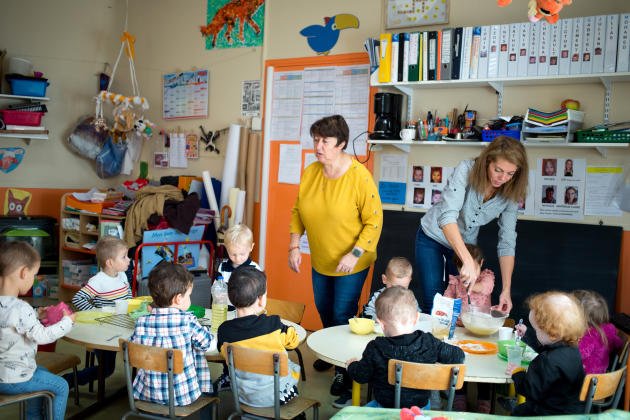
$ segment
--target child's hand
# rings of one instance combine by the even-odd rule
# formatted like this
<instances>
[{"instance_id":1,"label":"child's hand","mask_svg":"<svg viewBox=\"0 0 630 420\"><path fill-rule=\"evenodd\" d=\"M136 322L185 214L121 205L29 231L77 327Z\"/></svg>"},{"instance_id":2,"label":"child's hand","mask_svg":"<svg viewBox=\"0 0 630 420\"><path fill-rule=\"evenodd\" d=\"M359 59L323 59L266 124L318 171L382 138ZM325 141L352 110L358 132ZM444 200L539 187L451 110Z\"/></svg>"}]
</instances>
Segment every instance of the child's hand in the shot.
<instances>
[{"instance_id":1,"label":"child's hand","mask_svg":"<svg viewBox=\"0 0 630 420\"><path fill-rule=\"evenodd\" d=\"M40 319L40 320L45 317L48 309L48 307L38 307L37 309L38 319Z\"/></svg>"},{"instance_id":2,"label":"child's hand","mask_svg":"<svg viewBox=\"0 0 630 420\"><path fill-rule=\"evenodd\" d=\"M516 332L518 336L522 338L525 334L527 329L527 326L523 324L517 324L515 327Z\"/></svg>"},{"instance_id":3,"label":"child's hand","mask_svg":"<svg viewBox=\"0 0 630 420\"><path fill-rule=\"evenodd\" d=\"M71 312L68 310L64 308L62 311L64 316L65 316L69 317L72 321L73 323L75 322L76 314Z\"/></svg>"},{"instance_id":4,"label":"child's hand","mask_svg":"<svg viewBox=\"0 0 630 420\"><path fill-rule=\"evenodd\" d=\"M358 359L356 358L352 358L347 360L345 365L347 369L348 367L351 363L352 363L356 361L358 361Z\"/></svg>"}]
</instances>

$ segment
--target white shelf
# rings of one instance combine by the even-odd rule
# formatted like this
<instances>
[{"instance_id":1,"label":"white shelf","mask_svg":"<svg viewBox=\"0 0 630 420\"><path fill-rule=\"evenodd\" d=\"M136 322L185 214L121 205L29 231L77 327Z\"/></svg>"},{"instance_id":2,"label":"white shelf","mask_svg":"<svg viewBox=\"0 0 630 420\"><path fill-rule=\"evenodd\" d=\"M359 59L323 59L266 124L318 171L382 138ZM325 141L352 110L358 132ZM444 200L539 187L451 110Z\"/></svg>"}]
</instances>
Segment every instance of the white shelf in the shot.
<instances>
[{"instance_id":1,"label":"white shelf","mask_svg":"<svg viewBox=\"0 0 630 420\"><path fill-rule=\"evenodd\" d=\"M46 140L49 138L48 134L34 134L12 133L4 133L0 132L0 138L11 138L24 139L27 144L30 144L30 140L32 139L37 140Z\"/></svg>"},{"instance_id":2,"label":"white shelf","mask_svg":"<svg viewBox=\"0 0 630 420\"><path fill-rule=\"evenodd\" d=\"M0 94L0 98L5 99L25 100L34 101L47 101L50 99L47 97L42 97L26 96L16 95L4 94Z\"/></svg>"},{"instance_id":3,"label":"white shelf","mask_svg":"<svg viewBox=\"0 0 630 420\"><path fill-rule=\"evenodd\" d=\"M409 152L411 146L438 147L463 146L485 147L491 142L475 141L412 141L390 140L368 140L368 144L389 145L395 147L405 152ZM630 143L580 143L576 142L564 143L560 142L556 143L550 142L530 142L524 141L523 144L527 147L560 148L590 148L598 150L605 158L607 155L607 150L611 148L628 148Z\"/></svg>"}]
</instances>

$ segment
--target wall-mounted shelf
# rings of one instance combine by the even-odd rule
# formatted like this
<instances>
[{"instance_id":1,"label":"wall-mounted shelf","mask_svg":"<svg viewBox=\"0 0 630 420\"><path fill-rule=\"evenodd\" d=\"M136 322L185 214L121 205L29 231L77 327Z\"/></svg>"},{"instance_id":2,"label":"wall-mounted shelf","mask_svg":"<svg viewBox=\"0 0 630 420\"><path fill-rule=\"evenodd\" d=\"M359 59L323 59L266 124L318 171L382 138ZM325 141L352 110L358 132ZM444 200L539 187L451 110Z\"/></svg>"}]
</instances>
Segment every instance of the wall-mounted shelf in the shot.
<instances>
[{"instance_id":1,"label":"wall-mounted shelf","mask_svg":"<svg viewBox=\"0 0 630 420\"><path fill-rule=\"evenodd\" d=\"M485 147L491 142L468 141L412 141L390 140L368 140L368 144L389 145L408 153L412 146L429 147L471 146L474 147ZM597 150L603 157L607 157L607 150L610 148L628 148L630 143L580 143L576 142L564 143L553 143L531 142L524 141L523 144L527 147L560 148L592 148Z\"/></svg>"},{"instance_id":2,"label":"wall-mounted shelf","mask_svg":"<svg viewBox=\"0 0 630 420\"><path fill-rule=\"evenodd\" d=\"M23 139L28 146L31 140L48 140L48 130L26 130L0 130L0 138L14 138ZM18 95L4 94L0 94L0 100L11 100L32 102L45 101L49 101L49 97L41 97Z\"/></svg>"},{"instance_id":3,"label":"wall-mounted shelf","mask_svg":"<svg viewBox=\"0 0 630 420\"><path fill-rule=\"evenodd\" d=\"M28 96L18 95L4 94L0 94L0 98L5 99L25 100L32 101L47 101L51 98L45 97L40 97Z\"/></svg>"},{"instance_id":4,"label":"wall-mounted shelf","mask_svg":"<svg viewBox=\"0 0 630 420\"><path fill-rule=\"evenodd\" d=\"M375 87L388 87L395 88L408 96L407 120L413 119L411 101L413 94L420 90L427 89L446 89L480 87L491 87L497 94L497 115L502 115L504 87L513 86L535 86L554 85L600 83L605 87L603 118L604 122L608 122L613 82L630 82L630 72L608 73L603 73L583 75L562 75L527 77L517 77L496 79L452 80L427 81L392 83L378 83L378 72L373 72L371 78L371 85Z\"/></svg>"}]
</instances>

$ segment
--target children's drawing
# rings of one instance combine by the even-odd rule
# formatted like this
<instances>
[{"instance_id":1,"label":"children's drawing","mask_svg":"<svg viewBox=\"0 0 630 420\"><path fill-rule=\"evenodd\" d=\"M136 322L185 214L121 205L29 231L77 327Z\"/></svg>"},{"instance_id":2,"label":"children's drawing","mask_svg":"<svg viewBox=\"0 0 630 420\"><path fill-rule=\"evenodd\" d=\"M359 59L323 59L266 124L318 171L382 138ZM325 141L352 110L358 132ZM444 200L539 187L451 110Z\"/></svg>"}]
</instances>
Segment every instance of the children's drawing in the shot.
<instances>
[{"instance_id":1,"label":"children's drawing","mask_svg":"<svg viewBox=\"0 0 630 420\"><path fill-rule=\"evenodd\" d=\"M14 170L21 162L25 154L25 149L20 147L10 147L6 148L0 148L0 170L4 173L8 173Z\"/></svg>"},{"instance_id":2,"label":"children's drawing","mask_svg":"<svg viewBox=\"0 0 630 420\"><path fill-rule=\"evenodd\" d=\"M23 216L28 214L28 207L30 203L31 199L31 193L27 191L16 189L7 189L6 191L4 205L4 210L3 214L6 216Z\"/></svg>"},{"instance_id":3,"label":"children's drawing","mask_svg":"<svg viewBox=\"0 0 630 420\"><path fill-rule=\"evenodd\" d=\"M311 25L304 28L299 33L307 38L307 42L310 48L314 50L319 55L327 55L336 44L339 38L341 30L351 28L359 28L359 20L356 16L349 14L341 14L331 17L324 17L324 25Z\"/></svg>"},{"instance_id":4,"label":"children's drawing","mask_svg":"<svg viewBox=\"0 0 630 420\"><path fill-rule=\"evenodd\" d=\"M388 29L426 25L442 24L448 22L448 0L387 0L387 19L386 26Z\"/></svg>"},{"instance_id":5,"label":"children's drawing","mask_svg":"<svg viewBox=\"0 0 630 420\"><path fill-rule=\"evenodd\" d=\"M206 41L206 49L223 48L233 48L253 46L261 46L263 42L264 24L264 0L207 0L207 26L201 26L200 30ZM238 21L238 31L235 38L233 32Z\"/></svg>"}]
</instances>

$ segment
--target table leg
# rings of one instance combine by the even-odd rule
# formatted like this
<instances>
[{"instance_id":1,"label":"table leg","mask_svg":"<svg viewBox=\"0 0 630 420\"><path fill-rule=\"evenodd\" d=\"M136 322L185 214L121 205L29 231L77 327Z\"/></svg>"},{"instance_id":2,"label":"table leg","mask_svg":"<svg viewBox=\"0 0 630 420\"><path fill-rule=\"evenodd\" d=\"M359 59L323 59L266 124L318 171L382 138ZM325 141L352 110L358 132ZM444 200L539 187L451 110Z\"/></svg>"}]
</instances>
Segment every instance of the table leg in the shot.
<instances>
[{"instance_id":1,"label":"table leg","mask_svg":"<svg viewBox=\"0 0 630 420\"><path fill-rule=\"evenodd\" d=\"M355 406L360 406L360 400L361 386L358 382L354 381L353 380L352 387L352 405Z\"/></svg>"},{"instance_id":2,"label":"table leg","mask_svg":"<svg viewBox=\"0 0 630 420\"><path fill-rule=\"evenodd\" d=\"M104 401L105 393L105 371L104 362L102 353L99 358L98 364L97 377L97 399L98 403L102 403Z\"/></svg>"}]
</instances>

